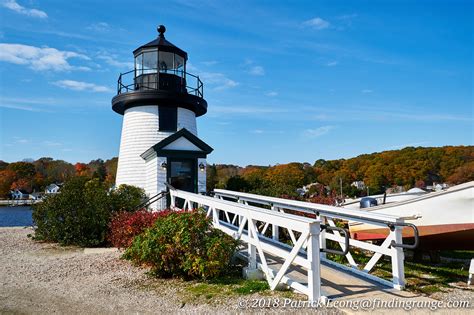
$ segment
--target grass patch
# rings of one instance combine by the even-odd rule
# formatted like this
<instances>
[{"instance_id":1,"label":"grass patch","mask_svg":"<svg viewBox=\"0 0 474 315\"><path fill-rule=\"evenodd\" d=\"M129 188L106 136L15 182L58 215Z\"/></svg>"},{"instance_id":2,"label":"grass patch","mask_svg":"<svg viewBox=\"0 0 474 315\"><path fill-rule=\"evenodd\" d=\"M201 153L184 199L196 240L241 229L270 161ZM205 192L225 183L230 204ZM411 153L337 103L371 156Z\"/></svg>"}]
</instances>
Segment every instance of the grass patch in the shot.
<instances>
[{"instance_id":1,"label":"grass patch","mask_svg":"<svg viewBox=\"0 0 474 315\"><path fill-rule=\"evenodd\" d=\"M441 287L438 285L427 285L425 286L421 286L417 287L417 292L419 292L424 293L428 295L438 292L442 291Z\"/></svg>"},{"instance_id":2,"label":"grass patch","mask_svg":"<svg viewBox=\"0 0 474 315\"><path fill-rule=\"evenodd\" d=\"M465 263L458 261L442 262L434 264L430 262L414 262L405 260L405 267L406 289L413 292L428 294L429 295L441 291L445 288L450 287L449 283L465 282L468 277L468 267ZM376 265L372 271L371 274L390 281L392 280L391 270L391 262L382 258ZM474 257L474 251L445 251L440 254L446 257L463 259L466 257ZM371 256L359 251L355 252L351 251L353 257L358 264L363 265L369 260ZM340 263L348 264L344 257L334 255L333 260ZM330 255L327 257L331 259Z\"/></svg>"},{"instance_id":3,"label":"grass patch","mask_svg":"<svg viewBox=\"0 0 474 315\"><path fill-rule=\"evenodd\" d=\"M265 281L247 280L239 286L233 289L237 294L244 295L253 294L253 293L265 291L270 289L268 283Z\"/></svg>"},{"instance_id":4,"label":"grass patch","mask_svg":"<svg viewBox=\"0 0 474 315\"><path fill-rule=\"evenodd\" d=\"M247 280L242 277L242 265L234 265L224 274L219 277L205 281L195 281L189 282L183 292L186 303L206 303L211 304L226 297L233 297L257 294L265 296L272 295L282 298L294 298L298 295L289 290L285 291L271 291L268 284L265 280Z\"/></svg>"},{"instance_id":5,"label":"grass patch","mask_svg":"<svg viewBox=\"0 0 474 315\"><path fill-rule=\"evenodd\" d=\"M449 251L445 250L447 251L442 251L440 252L440 256L448 258L461 259L465 259L470 260L474 258L474 251L464 250L455 250Z\"/></svg>"}]
</instances>

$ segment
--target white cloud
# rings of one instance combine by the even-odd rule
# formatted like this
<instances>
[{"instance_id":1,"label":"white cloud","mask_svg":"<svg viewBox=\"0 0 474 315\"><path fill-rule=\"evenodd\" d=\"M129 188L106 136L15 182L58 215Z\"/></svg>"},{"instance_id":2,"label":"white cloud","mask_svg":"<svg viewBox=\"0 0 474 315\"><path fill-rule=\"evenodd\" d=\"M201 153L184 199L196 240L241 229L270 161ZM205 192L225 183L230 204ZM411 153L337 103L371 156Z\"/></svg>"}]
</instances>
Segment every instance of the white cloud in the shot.
<instances>
[{"instance_id":1,"label":"white cloud","mask_svg":"<svg viewBox=\"0 0 474 315\"><path fill-rule=\"evenodd\" d=\"M62 80L54 82L53 83L53 84L60 87L65 89L69 89L77 91L82 91L87 90L85 91L100 92L111 92L112 90L106 86L102 86L91 83L84 82L71 80Z\"/></svg>"},{"instance_id":2,"label":"white cloud","mask_svg":"<svg viewBox=\"0 0 474 315\"><path fill-rule=\"evenodd\" d=\"M214 90L221 90L235 87L239 85L239 83L231 79L227 78L224 74L220 73L208 72L200 72L199 75L201 79L205 84L210 84L208 85L214 86Z\"/></svg>"},{"instance_id":3,"label":"white cloud","mask_svg":"<svg viewBox=\"0 0 474 315\"><path fill-rule=\"evenodd\" d=\"M331 126L329 125L327 126L322 126L318 128L314 129L307 129L304 131L304 135L305 137L314 138L319 137L326 134L331 130L335 128L335 126Z\"/></svg>"},{"instance_id":4,"label":"white cloud","mask_svg":"<svg viewBox=\"0 0 474 315\"><path fill-rule=\"evenodd\" d=\"M12 109L28 111L37 112L50 112L46 107L57 104L57 100L50 98L45 99L37 98L15 98L5 97L0 95L0 107Z\"/></svg>"},{"instance_id":5,"label":"white cloud","mask_svg":"<svg viewBox=\"0 0 474 315\"><path fill-rule=\"evenodd\" d=\"M303 22L303 26L309 27L314 29L316 30L320 30L328 28L330 25L331 24L327 21L319 17L315 17L315 18Z\"/></svg>"},{"instance_id":6,"label":"white cloud","mask_svg":"<svg viewBox=\"0 0 474 315\"><path fill-rule=\"evenodd\" d=\"M260 134L264 133L264 131L260 129L254 129L256 130L252 130L251 133L256 134Z\"/></svg>"},{"instance_id":7,"label":"white cloud","mask_svg":"<svg viewBox=\"0 0 474 315\"><path fill-rule=\"evenodd\" d=\"M331 61L327 63L327 64L325 65L330 67L338 65L338 61Z\"/></svg>"},{"instance_id":8,"label":"white cloud","mask_svg":"<svg viewBox=\"0 0 474 315\"><path fill-rule=\"evenodd\" d=\"M217 72L203 72L197 67L190 63L187 63L186 67L188 71L196 75L198 75L203 83L210 86L215 90L223 90L229 88L233 88L239 85L239 83L227 77L225 74ZM188 81L188 85L192 85L192 81Z\"/></svg>"},{"instance_id":9,"label":"white cloud","mask_svg":"<svg viewBox=\"0 0 474 315\"><path fill-rule=\"evenodd\" d=\"M20 5L14 0L5 0L2 2L2 6L18 13L32 17L40 18L44 19L48 17L48 15L43 11L35 9L29 9L24 7Z\"/></svg>"},{"instance_id":10,"label":"white cloud","mask_svg":"<svg viewBox=\"0 0 474 315\"><path fill-rule=\"evenodd\" d=\"M111 28L109 24L105 22L100 22L96 23L89 25L86 29L98 32L106 32L110 31Z\"/></svg>"},{"instance_id":11,"label":"white cloud","mask_svg":"<svg viewBox=\"0 0 474 315\"><path fill-rule=\"evenodd\" d=\"M249 72L249 74L257 76L261 76L265 75L265 71L263 67L261 66L254 66L250 68L248 72Z\"/></svg>"},{"instance_id":12,"label":"white cloud","mask_svg":"<svg viewBox=\"0 0 474 315\"><path fill-rule=\"evenodd\" d=\"M206 66L212 66L217 64L218 62L219 61L212 60L210 61L204 61L200 63Z\"/></svg>"},{"instance_id":13,"label":"white cloud","mask_svg":"<svg viewBox=\"0 0 474 315\"><path fill-rule=\"evenodd\" d=\"M370 89L364 89L360 91L363 93L371 93L374 91Z\"/></svg>"},{"instance_id":14,"label":"white cloud","mask_svg":"<svg viewBox=\"0 0 474 315\"><path fill-rule=\"evenodd\" d=\"M29 66L32 69L37 71L50 70L58 71L79 70L91 70L87 67L82 67L72 66L67 60L71 58L77 58L86 60L90 60L90 58L82 54L69 51L61 51L54 48L44 47L38 47L20 44L0 43L0 61L4 61L10 63Z\"/></svg>"},{"instance_id":15,"label":"white cloud","mask_svg":"<svg viewBox=\"0 0 474 315\"><path fill-rule=\"evenodd\" d=\"M112 55L102 52L101 52L99 56L96 58L104 60L107 64L116 67L126 69L133 69L134 67L134 63L132 62L125 62L117 60L117 56L116 55Z\"/></svg>"},{"instance_id":16,"label":"white cloud","mask_svg":"<svg viewBox=\"0 0 474 315\"><path fill-rule=\"evenodd\" d=\"M257 76L261 76L265 75L265 69L261 66L256 64L253 60L249 59L245 59L243 65L246 69L247 73Z\"/></svg>"},{"instance_id":17,"label":"white cloud","mask_svg":"<svg viewBox=\"0 0 474 315\"><path fill-rule=\"evenodd\" d=\"M270 91L266 93L265 94L265 95L270 97L274 97L278 95L278 92L274 91Z\"/></svg>"}]
</instances>

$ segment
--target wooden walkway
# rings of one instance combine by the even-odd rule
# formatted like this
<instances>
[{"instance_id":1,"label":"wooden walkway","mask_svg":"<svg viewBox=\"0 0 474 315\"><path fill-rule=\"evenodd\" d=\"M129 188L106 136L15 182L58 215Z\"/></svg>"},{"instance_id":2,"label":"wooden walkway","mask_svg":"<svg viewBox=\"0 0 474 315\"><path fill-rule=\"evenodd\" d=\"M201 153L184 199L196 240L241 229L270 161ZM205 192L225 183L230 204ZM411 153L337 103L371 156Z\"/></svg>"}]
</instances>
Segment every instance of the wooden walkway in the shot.
<instances>
[{"instance_id":1,"label":"wooden walkway","mask_svg":"<svg viewBox=\"0 0 474 315\"><path fill-rule=\"evenodd\" d=\"M395 300L402 303L408 301L416 302L421 301L432 303L436 303L436 300L417 294L410 292L397 290L366 278L353 274L331 265L321 260L321 285L322 295L327 297L329 300L358 301L359 303L364 300L379 301L384 301L388 302ZM306 285L307 277L307 271L303 268L292 265L289 270L286 276L297 281L302 284ZM407 311L402 308L381 308L375 307L374 311L378 314L406 314ZM270 255L267 256L267 263L269 267L275 270L279 270L284 261L281 258ZM350 307L345 307L340 309L349 314L367 314L367 310L360 309L356 311ZM247 250L243 250L239 252L239 257L246 261L248 256ZM454 314L448 310L437 310L437 314ZM457 309L455 313L469 313L468 310ZM425 308L420 310L426 312L431 312ZM257 259L260 264L260 258Z\"/></svg>"}]
</instances>

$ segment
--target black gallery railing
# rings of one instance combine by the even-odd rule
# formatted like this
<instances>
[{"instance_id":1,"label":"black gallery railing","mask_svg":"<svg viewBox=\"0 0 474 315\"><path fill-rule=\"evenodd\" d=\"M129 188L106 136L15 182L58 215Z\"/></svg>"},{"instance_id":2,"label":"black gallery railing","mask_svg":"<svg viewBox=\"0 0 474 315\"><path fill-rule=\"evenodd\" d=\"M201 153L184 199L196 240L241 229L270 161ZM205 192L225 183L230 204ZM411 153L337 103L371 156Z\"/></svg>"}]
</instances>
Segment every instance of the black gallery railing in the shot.
<instances>
[{"instance_id":1,"label":"black gallery railing","mask_svg":"<svg viewBox=\"0 0 474 315\"><path fill-rule=\"evenodd\" d=\"M117 87L117 94L119 94L142 90L161 90L191 94L203 98L203 84L199 77L193 74L180 70L141 69L143 70L132 70L119 75Z\"/></svg>"}]
</instances>

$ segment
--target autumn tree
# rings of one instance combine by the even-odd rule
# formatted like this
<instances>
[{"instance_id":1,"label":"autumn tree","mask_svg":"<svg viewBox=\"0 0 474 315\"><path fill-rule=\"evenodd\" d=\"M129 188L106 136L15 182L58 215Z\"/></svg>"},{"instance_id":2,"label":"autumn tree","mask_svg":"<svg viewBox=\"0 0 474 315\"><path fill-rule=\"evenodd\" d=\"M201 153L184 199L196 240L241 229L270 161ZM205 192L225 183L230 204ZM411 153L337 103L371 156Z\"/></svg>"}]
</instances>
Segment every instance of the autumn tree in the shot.
<instances>
[{"instance_id":1,"label":"autumn tree","mask_svg":"<svg viewBox=\"0 0 474 315\"><path fill-rule=\"evenodd\" d=\"M89 172L92 173L92 178L98 178L100 182L104 182L106 178L107 174L107 170L105 164L105 162L101 159L96 159L98 160L93 160L88 164Z\"/></svg>"},{"instance_id":2,"label":"autumn tree","mask_svg":"<svg viewBox=\"0 0 474 315\"><path fill-rule=\"evenodd\" d=\"M11 190L20 190L28 192L31 192L32 190L32 184L31 180L28 180L24 178L19 178L18 180L14 181L11 185Z\"/></svg>"},{"instance_id":3,"label":"autumn tree","mask_svg":"<svg viewBox=\"0 0 474 315\"><path fill-rule=\"evenodd\" d=\"M87 164L81 163L77 162L79 163L76 163L74 167L75 167L75 171L77 176L90 176L90 170Z\"/></svg>"},{"instance_id":4,"label":"autumn tree","mask_svg":"<svg viewBox=\"0 0 474 315\"><path fill-rule=\"evenodd\" d=\"M474 181L474 161L473 161L463 165L462 165L457 168L456 169L452 175L448 177L447 181L450 183L455 184L459 184L470 181Z\"/></svg>"},{"instance_id":5,"label":"autumn tree","mask_svg":"<svg viewBox=\"0 0 474 315\"><path fill-rule=\"evenodd\" d=\"M208 165L208 166L206 170L207 176L206 186L206 190L209 192L213 191L216 186L216 185L218 182L218 178L217 169L215 164Z\"/></svg>"},{"instance_id":6,"label":"autumn tree","mask_svg":"<svg viewBox=\"0 0 474 315\"><path fill-rule=\"evenodd\" d=\"M286 164L278 165L271 167L266 170L264 178L269 184L268 191L271 195L278 196L284 194L292 195L296 195L296 189L304 185L305 173L303 167L301 163L292 163Z\"/></svg>"},{"instance_id":7,"label":"autumn tree","mask_svg":"<svg viewBox=\"0 0 474 315\"><path fill-rule=\"evenodd\" d=\"M15 172L18 178L29 179L30 179L34 176L36 172L34 164L27 162L13 162L15 163L10 163L7 167L7 169L9 169Z\"/></svg>"},{"instance_id":8,"label":"autumn tree","mask_svg":"<svg viewBox=\"0 0 474 315\"><path fill-rule=\"evenodd\" d=\"M2 171L6 169L9 163L6 162L2 160L0 160L0 171Z\"/></svg>"},{"instance_id":9,"label":"autumn tree","mask_svg":"<svg viewBox=\"0 0 474 315\"><path fill-rule=\"evenodd\" d=\"M107 173L105 181L109 186L114 184L116 179L117 170L118 162L118 158L116 157L105 161L106 174Z\"/></svg>"},{"instance_id":10,"label":"autumn tree","mask_svg":"<svg viewBox=\"0 0 474 315\"><path fill-rule=\"evenodd\" d=\"M0 198L7 198L9 194L12 185L15 180L16 180L17 176L15 172L9 169L5 169L0 171Z\"/></svg>"}]
</instances>

